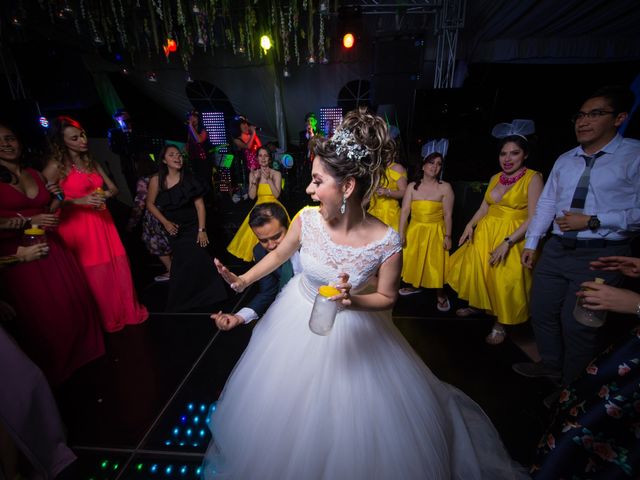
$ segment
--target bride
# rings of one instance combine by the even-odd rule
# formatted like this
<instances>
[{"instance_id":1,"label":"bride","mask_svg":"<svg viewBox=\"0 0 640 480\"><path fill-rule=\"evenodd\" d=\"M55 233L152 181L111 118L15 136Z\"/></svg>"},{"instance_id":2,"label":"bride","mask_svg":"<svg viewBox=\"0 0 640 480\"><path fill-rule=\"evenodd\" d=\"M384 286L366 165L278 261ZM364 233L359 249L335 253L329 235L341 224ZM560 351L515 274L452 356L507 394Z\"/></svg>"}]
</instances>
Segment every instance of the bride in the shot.
<instances>
[{"instance_id":1,"label":"bride","mask_svg":"<svg viewBox=\"0 0 640 480\"><path fill-rule=\"evenodd\" d=\"M521 467L511 461L491 423L479 406L457 389L438 380L423 363L392 323L391 310L396 300L402 263L401 242L396 232L365 212L364 206L379 182L394 149L384 120L362 110L349 112L333 138L314 140L312 180L306 191L320 208L304 208L293 222L282 244L242 276L236 276L217 261L218 270L238 293L278 267L299 248L303 272L290 280L254 330L249 345L228 380L209 423L213 438L205 455L205 479L269 480L474 479L527 478ZM310 332L308 321L318 286L333 283L341 293L331 298L341 304L332 331L325 337ZM377 274L377 287L365 289L370 278Z\"/></svg>"}]
</instances>

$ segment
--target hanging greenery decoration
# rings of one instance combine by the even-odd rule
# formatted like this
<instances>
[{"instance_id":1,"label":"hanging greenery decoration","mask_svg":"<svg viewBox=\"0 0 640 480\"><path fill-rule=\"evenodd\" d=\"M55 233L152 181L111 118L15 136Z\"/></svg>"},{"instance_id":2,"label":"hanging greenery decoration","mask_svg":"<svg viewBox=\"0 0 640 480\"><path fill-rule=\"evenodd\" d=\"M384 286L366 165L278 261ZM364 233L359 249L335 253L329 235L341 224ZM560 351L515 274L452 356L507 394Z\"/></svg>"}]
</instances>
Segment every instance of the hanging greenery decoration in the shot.
<instances>
[{"instance_id":1,"label":"hanging greenery decoration","mask_svg":"<svg viewBox=\"0 0 640 480\"><path fill-rule=\"evenodd\" d=\"M318 48L319 63L327 63L328 61L326 56L325 43L325 39L324 20L325 16L321 14L319 20L319 25Z\"/></svg>"},{"instance_id":2,"label":"hanging greenery decoration","mask_svg":"<svg viewBox=\"0 0 640 480\"><path fill-rule=\"evenodd\" d=\"M170 37L174 36L173 17L171 9L171 3L166 1L164 5L165 9L164 15L165 35L162 37Z\"/></svg>"},{"instance_id":3,"label":"hanging greenery decoration","mask_svg":"<svg viewBox=\"0 0 640 480\"><path fill-rule=\"evenodd\" d=\"M284 8L280 10L280 34L282 43L283 59L283 63L286 67L290 61L289 46L289 37L288 32L286 28L286 17L290 18L290 13L291 9L290 6L288 10L289 14L285 14Z\"/></svg>"},{"instance_id":4,"label":"hanging greenery decoration","mask_svg":"<svg viewBox=\"0 0 640 480\"><path fill-rule=\"evenodd\" d=\"M88 38L90 45L110 51L114 49L129 51L132 62L144 58L154 62L163 54L162 46L167 39L174 39L178 44L180 57L185 65L189 64L195 52L212 55L216 48L224 47L252 62L264 57L259 45L260 36L266 34L272 39L274 60L286 66L294 62L300 66L300 61L326 63L331 39L327 37L328 22L332 20L331 10L336 11L340 3L336 0L319 4L320 0L103 0L77 0L67 3L60 0L39 0L23 3L26 19L30 14L30 9L40 9L55 27L68 28L73 21L73 29L78 36Z\"/></svg>"}]
</instances>

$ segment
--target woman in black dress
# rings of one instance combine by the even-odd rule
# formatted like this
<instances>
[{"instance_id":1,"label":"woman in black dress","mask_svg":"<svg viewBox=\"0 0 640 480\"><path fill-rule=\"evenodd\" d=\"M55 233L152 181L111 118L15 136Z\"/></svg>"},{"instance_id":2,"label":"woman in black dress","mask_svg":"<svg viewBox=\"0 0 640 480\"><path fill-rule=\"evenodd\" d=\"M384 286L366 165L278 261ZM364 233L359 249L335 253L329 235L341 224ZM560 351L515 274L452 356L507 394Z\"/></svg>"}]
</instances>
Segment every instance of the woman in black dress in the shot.
<instances>
[{"instance_id":1,"label":"woman in black dress","mask_svg":"<svg viewBox=\"0 0 640 480\"><path fill-rule=\"evenodd\" d=\"M160 222L168 232L173 253L170 276L169 294L166 311L173 312L191 311L211 306L226 299L227 295L225 288L206 249L209 243L206 228L206 212L203 198L208 188L198 179L183 169L183 157L178 148L172 145L166 145L160 153L159 173L150 179L146 205L148 209Z\"/></svg>"}]
</instances>

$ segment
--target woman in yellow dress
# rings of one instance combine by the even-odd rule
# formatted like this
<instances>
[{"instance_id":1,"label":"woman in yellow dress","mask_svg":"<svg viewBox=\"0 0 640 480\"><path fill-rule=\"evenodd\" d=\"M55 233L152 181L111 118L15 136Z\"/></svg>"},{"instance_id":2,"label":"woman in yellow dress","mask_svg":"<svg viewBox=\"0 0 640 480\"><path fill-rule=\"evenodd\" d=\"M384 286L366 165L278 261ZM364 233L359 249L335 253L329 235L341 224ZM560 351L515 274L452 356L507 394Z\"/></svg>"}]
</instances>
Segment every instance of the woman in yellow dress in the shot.
<instances>
[{"instance_id":1,"label":"woman in yellow dress","mask_svg":"<svg viewBox=\"0 0 640 480\"><path fill-rule=\"evenodd\" d=\"M523 267L520 260L524 244L524 236L543 187L543 181L540 173L526 168L524 164L529 152L528 140L522 135L509 135L501 138L499 145L499 161L502 171L492 177L480 207L466 226L459 242L460 248L451 256L447 283L457 292L459 297L469 302L469 307L458 309L455 314L464 317L472 315L480 309L497 318L485 341L492 345L497 345L503 342L506 336L504 325L513 325L525 322L529 316L529 303L531 284L531 270Z\"/></svg>"},{"instance_id":2,"label":"woman in yellow dress","mask_svg":"<svg viewBox=\"0 0 640 480\"><path fill-rule=\"evenodd\" d=\"M260 168L251 171L249 177L250 184L248 194L251 199L257 198L256 205L263 203L274 202L283 205L276 199L280 196L282 187L282 177L279 171L270 168L271 158L269 151L266 148L262 147L258 149L257 156ZM234 237L227 247L227 251L239 258L247 262L253 261L253 248L258 242L257 238L249 226L249 215L247 215Z\"/></svg>"},{"instance_id":3,"label":"woman in yellow dress","mask_svg":"<svg viewBox=\"0 0 640 480\"><path fill-rule=\"evenodd\" d=\"M377 189L371 199L368 212L383 222L398 231L399 227L400 213L400 202L403 198L407 187L407 173L405 168L399 163L392 161L385 169L386 182Z\"/></svg>"},{"instance_id":4,"label":"woman in yellow dress","mask_svg":"<svg viewBox=\"0 0 640 480\"><path fill-rule=\"evenodd\" d=\"M437 288L437 310L445 312L450 309L450 302L444 291L445 274L449 256L448 251L451 247L452 213L454 201L453 189L449 183L439 180L443 159L442 153L434 152L424 158L422 162L422 177L415 182L411 182L406 190L402 203L399 234L403 244L403 257L402 280L413 286L400 289L400 295L407 295L418 292L422 288ZM407 227L409 215L411 220Z\"/></svg>"}]
</instances>

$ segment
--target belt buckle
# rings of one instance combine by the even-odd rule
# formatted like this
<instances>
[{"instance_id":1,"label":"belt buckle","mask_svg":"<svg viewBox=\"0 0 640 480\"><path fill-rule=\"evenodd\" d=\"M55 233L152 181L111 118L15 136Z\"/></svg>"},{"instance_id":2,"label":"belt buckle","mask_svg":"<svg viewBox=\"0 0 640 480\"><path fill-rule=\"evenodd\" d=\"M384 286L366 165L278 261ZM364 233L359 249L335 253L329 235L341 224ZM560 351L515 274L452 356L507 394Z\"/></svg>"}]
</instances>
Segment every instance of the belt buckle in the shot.
<instances>
[{"instance_id":1,"label":"belt buckle","mask_svg":"<svg viewBox=\"0 0 640 480\"><path fill-rule=\"evenodd\" d=\"M577 244L577 238L570 238L562 236L561 235L560 240L563 247L563 248L568 249L575 249Z\"/></svg>"}]
</instances>

